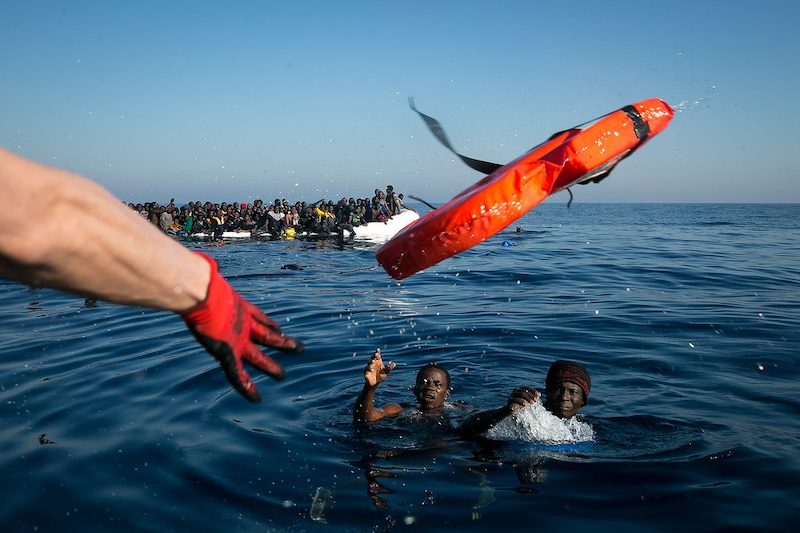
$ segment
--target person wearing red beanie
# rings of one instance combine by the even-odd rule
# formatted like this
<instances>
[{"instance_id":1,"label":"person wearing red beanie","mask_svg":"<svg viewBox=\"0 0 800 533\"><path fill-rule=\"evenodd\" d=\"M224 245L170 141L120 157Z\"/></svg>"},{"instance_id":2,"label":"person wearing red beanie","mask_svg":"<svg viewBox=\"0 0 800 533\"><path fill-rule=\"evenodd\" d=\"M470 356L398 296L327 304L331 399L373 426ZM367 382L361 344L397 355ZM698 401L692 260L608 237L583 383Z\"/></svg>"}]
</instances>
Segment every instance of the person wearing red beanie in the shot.
<instances>
[{"instance_id":1,"label":"person wearing red beanie","mask_svg":"<svg viewBox=\"0 0 800 533\"><path fill-rule=\"evenodd\" d=\"M587 404L591 385L591 379L585 367L575 361L558 360L551 365L545 381L547 398L544 405L549 411L560 418L570 418L576 414L580 408Z\"/></svg>"},{"instance_id":2,"label":"person wearing red beanie","mask_svg":"<svg viewBox=\"0 0 800 533\"><path fill-rule=\"evenodd\" d=\"M583 406L587 404L591 385L590 375L584 366L574 361L558 360L550 366L545 381L546 399L543 406L555 416L564 419L573 418ZM540 392L529 387L520 387L513 390L505 405L497 409L480 412L467 418L459 427L459 431L463 436L470 437L482 436L499 422L521 407L538 402L541 397Z\"/></svg>"}]
</instances>

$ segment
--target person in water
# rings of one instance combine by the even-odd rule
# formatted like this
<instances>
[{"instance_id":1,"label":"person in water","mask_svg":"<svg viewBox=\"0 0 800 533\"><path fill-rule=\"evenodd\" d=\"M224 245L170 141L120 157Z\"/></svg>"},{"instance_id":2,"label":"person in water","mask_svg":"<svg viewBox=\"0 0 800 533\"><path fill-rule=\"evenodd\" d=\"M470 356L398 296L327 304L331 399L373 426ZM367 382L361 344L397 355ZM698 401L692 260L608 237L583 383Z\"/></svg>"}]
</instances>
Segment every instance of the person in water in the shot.
<instances>
[{"instance_id":1,"label":"person in water","mask_svg":"<svg viewBox=\"0 0 800 533\"><path fill-rule=\"evenodd\" d=\"M587 404L591 385L590 375L584 366L574 361L558 360L551 365L546 376L545 385L546 398L543 406L557 418L568 419L574 417L582 407ZM540 391L527 387L520 387L513 390L505 405L496 409L480 412L467 418L459 428L459 433L468 437L480 437L502 420L521 408L538 402L541 397Z\"/></svg>"},{"instance_id":2,"label":"person in water","mask_svg":"<svg viewBox=\"0 0 800 533\"><path fill-rule=\"evenodd\" d=\"M354 422L374 422L390 416L395 416L404 411L405 407L400 404L389 404L379 408L374 407L374 399L378 384L384 381L395 367L395 363L383 364L381 351L378 347L372 356L364 371L364 387L356 400L353 412ZM448 399L450 391L450 377L448 371L440 365L435 363L428 363L420 369L417 375L414 390L420 412L429 415L437 416L443 414L445 401Z\"/></svg>"}]
</instances>

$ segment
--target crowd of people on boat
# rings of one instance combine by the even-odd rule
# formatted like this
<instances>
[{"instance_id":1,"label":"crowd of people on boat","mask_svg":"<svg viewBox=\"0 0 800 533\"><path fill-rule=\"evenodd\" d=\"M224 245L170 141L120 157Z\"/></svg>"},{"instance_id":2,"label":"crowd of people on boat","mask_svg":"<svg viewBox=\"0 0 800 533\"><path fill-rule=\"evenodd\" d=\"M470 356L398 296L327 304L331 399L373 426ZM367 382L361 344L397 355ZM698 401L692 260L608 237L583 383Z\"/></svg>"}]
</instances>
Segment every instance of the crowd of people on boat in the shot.
<instances>
[{"instance_id":1,"label":"crowd of people on boat","mask_svg":"<svg viewBox=\"0 0 800 533\"><path fill-rule=\"evenodd\" d=\"M213 238L220 238L224 232L249 232L278 238L287 234L317 234L324 235L341 233L343 229L352 232L354 227L373 222L383 222L407 208L404 203L404 195L396 193L392 185L388 185L385 190L375 189L373 198L341 198L338 202L322 199L312 203L297 201L291 205L284 197L266 205L260 198L250 203L241 202L219 203L192 201L178 208L173 198L166 206L157 202L129 203L129 207L166 233L180 235L204 234Z\"/></svg>"}]
</instances>

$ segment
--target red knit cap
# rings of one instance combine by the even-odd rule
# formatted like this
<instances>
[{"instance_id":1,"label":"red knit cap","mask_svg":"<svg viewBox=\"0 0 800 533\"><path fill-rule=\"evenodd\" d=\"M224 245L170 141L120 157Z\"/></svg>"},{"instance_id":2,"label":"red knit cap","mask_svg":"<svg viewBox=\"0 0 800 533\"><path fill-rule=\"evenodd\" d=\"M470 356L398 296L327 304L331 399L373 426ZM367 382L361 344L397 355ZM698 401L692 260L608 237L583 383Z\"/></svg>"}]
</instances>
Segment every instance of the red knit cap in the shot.
<instances>
[{"instance_id":1,"label":"red knit cap","mask_svg":"<svg viewBox=\"0 0 800 533\"><path fill-rule=\"evenodd\" d=\"M588 401L589 394L591 387L591 379L586 368L577 362L564 360L558 360L551 365L546 377L546 389L550 390L556 387L560 382L567 381L573 382L581 388L584 398L584 406Z\"/></svg>"}]
</instances>

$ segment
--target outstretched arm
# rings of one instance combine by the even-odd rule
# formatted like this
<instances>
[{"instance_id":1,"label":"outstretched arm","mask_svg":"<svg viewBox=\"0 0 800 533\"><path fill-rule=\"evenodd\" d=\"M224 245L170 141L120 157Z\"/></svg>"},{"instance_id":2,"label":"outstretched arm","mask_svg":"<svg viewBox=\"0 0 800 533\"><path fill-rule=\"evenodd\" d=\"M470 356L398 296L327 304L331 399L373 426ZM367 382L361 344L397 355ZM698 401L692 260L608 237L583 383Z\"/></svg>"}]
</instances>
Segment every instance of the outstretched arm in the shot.
<instances>
[{"instance_id":1,"label":"outstretched arm","mask_svg":"<svg viewBox=\"0 0 800 533\"><path fill-rule=\"evenodd\" d=\"M377 348L371 358L364 372L364 376L365 384L354 405L353 416L355 422L373 422L389 416L397 415L403 408L397 404L391 404L387 405L382 408L374 408L374 399L375 393L378 384L386 379L390 371L396 367L395 363L384 366L382 361L381 350Z\"/></svg>"},{"instance_id":2,"label":"outstretched arm","mask_svg":"<svg viewBox=\"0 0 800 533\"><path fill-rule=\"evenodd\" d=\"M167 237L96 183L68 172L31 162L0 148L0 275L36 287L50 287L121 304L151 307L179 313L197 338L220 363L231 384L250 401L258 401L259 396L241 362L245 360L276 378L282 377L282 368L255 347L254 342L293 352L302 351L302 344L281 334L277 325L239 295L219 274L214 260L190 251Z\"/></svg>"},{"instance_id":3,"label":"outstretched arm","mask_svg":"<svg viewBox=\"0 0 800 533\"><path fill-rule=\"evenodd\" d=\"M3 196L0 212L0 275L34 286L57 288L121 304L138 305L174 311L190 309L204 300L211 276L208 263L162 233L96 183L63 171L31 162L0 149L0 182Z\"/></svg>"},{"instance_id":4,"label":"outstretched arm","mask_svg":"<svg viewBox=\"0 0 800 533\"><path fill-rule=\"evenodd\" d=\"M481 412L467 418L458 429L459 433L466 437L478 437L483 435L498 423L518 409L522 408L523 406L535 403L540 400L540 393L533 389L526 387L521 387L513 390L505 405L497 409Z\"/></svg>"}]
</instances>

